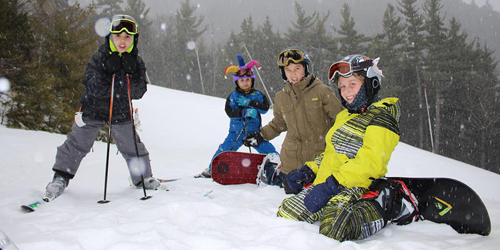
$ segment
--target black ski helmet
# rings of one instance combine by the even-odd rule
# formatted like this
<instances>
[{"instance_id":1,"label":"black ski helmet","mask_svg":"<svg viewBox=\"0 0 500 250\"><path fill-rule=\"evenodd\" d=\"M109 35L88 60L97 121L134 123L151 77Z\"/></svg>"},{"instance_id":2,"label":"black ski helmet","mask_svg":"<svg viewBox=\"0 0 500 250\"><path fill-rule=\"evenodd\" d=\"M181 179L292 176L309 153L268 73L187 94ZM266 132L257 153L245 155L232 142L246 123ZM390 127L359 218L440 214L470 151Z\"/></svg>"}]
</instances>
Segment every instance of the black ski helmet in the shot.
<instances>
[{"instance_id":1,"label":"black ski helmet","mask_svg":"<svg viewBox=\"0 0 500 250\"><path fill-rule=\"evenodd\" d=\"M378 67L378 65L380 58L372 59L364 55L356 54L344 57L341 61L336 62L331 65L329 69L329 79L331 83L336 83L339 76L350 77L354 73L361 75L365 78L364 82L365 90L367 96L369 100L368 105L372 103L379 90L380 90L382 77L383 76L382 71ZM345 101L340 94L340 88L339 91L339 95L342 101L343 106L346 106Z\"/></svg>"},{"instance_id":2,"label":"black ski helmet","mask_svg":"<svg viewBox=\"0 0 500 250\"><path fill-rule=\"evenodd\" d=\"M284 69L284 67L288 66L291 62L304 65L306 78L309 74L309 69L310 61L309 57L307 53L304 49L300 47L295 46L293 47L289 47L284 50L278 54L278 58L277 63L282 74L282 78L287 82L287 78Z\"/></svg>"}]
</instances>

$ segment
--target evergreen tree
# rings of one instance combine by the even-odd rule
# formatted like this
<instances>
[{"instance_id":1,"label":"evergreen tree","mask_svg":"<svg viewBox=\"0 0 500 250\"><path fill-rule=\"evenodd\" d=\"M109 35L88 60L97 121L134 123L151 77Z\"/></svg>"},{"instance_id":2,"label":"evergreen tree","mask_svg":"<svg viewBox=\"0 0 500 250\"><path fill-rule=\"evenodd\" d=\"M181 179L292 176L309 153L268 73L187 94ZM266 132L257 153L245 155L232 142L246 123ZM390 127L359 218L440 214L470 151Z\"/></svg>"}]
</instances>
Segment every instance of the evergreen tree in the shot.
<instances>
[{"instance_id":1,"label":"evergreen tree","mask_svg":"<svg viewBox=\"0 0 500 250\"><path fill-rule=\"evenodd\" d=\"M37 33L36 35L41 42L36 52L37 62L30 70L28 74L30 85L23 85L16 89L17 95L13 100L15 104L8 113L9 121L8 125L14 127L23 127L28 129L43 130L61 133L69 133L74 119L74 112L78 110L80 97L83 90L82 82L85 66L95 49L96 39L93 26L87 23L87 18L93 11L92 6L82 10L78 4L63 9L56 7L49 9L44 1L38 1L35 7L32 24Z\"/></svg>"},{"instance_id":2,"label":"evergreen tree","mask_svg":"<svg viewBox=\"0 0 500 250\"><path fill-rule=\"evenodd\" d=\"M373 57L381 57L380 65L384 73L383 84L384 86L382 91L388 96L400 96L404 87L401 65L403 61L404 53L403 49L405 42L404 26L400 17L396 14L396 9L392 4L388 4L383 19L383 33L375 35L375 36L371 45L369 48L369 55Z\"/></svg>"},{"instance_id":3,"label":"evergreen tree","mask_svg":"<svg viewBox=\"0 0 500 250\"><path fill-rule=\"evenodd\" d=\"M406 87L401 91L401 102L407 115L402 115L401 120L401 126L407 128L401 132L401 139L405 142L423 149L430 149L426 115L422 70L423 52L424 41L423 38L423 19L419 13L419 9L416 5L417 0L400 0L398 9L404 17L405 21L405 30L406 42L403 48L405 54L402 59L401 69L402 79L401 85Z\"/></svg>"},{"instance_id":4,"label":"evergreen tree","mask_svg":"<svg viewBox=\"0 0 500 250\"><path fill-rule=\"evenodd\" d=\"M354 27L355 25L355 21L353 17L351 17L351 13L349 4L344 3L341 12L342 19L340 24L340 28L338 29L334 27L332 28L341 36L338 39L340 46L339 52L341 55L362 54L366 54L366 50L364 46L364 42L366 41L366 37L362 34L358 34Z\"/></svg>"},{"instance_id":5,"label":"evergreen tree","mask_svg":"<svg viewBox=\"0 0 500 250\"><path fill-rule=\"evenodd\" d=\"M3 124L5 112L8 112L9 107L14 104L13 99L16 101L24 98L18 91L31 85L27 76L28 68L32 59L32 50L34 43L34 35L29 20L28 13L24 8L27 1L9 0L0 0L0 23L5 26L0 30L0 44L2 44L2 48L0 51L0 78L5 78L9 80L11 85L11 91L4 93L0 92L0 124ZM10 117L15 120L15 117Z\"/></svg>"},{"instance_id":6,"label":"evergreen tree","mask_svg":"<svg viewBox=\"0 0 500 250\"><path fill-rule=\"evenodd\" d=\"M336 41L333 38L326 30L326 26L325 24L331 14L328 10L327 14L322 15L322 17L317 19L316 23L311 30L311 37L314 39L311 39L310 45L307 50L311 57L311 71L318 77L324 80L324 82L328 84L328 73L329 67L338 57L338 50Z\"/></svg>"},{"instance_id":7,"label":"evergreen tree","mask_svg":"<svg viewBox=\"0 0 500 250\"><path fill-rule=\"evenodd\" d=\"M139 39L141 46L139 51L141 56L148 66L148 61L153 58L156 51L151 45L154 44L154 31L152 26L153 22L147 17L151 8L147 8L143 0L127 0L128 6L124 9L124 13L134 17L138 25L139 29L140 39Z\"/></svg>"},{"instance_id":8,"label":"evergreen tree","mask_svg":"<svg viewBox=\"0 0 500 250\"><path fill-rule=\"evenodd\" d=\"M260 71L263 83L266 87L269 94L268 98L274 103L275 94L283 88L283 80L277 64L277 55L287 46L283 38L279 32L275 32L268 16L265 21L258 29L259 31L256 39L256 49L250 53L252 53L252 58L260 62L262 68ZM266 95L265 90L259 87L259 84L255 85Z\"/></svg>"},{"instance_id":9,"label":"evergreen tree","mask_svg":"<svg viewBox=\"0 0 500 250\"><path fill-rule=\"evenodd\" d=\"M475 83L475 77L471 79L471 74L474 70L474 63L477 59L473 46L475 44L467 42L468 35L461 31L461 25L454 17L450 21L450 26L447 33L446 43L447 65L445 66L447 73L451 75L449 91L445 92L443 110L447 114L443 118L443 125L442 133L444 140L443 146L441 148L442 154L464 162L472 163L471 161L474 157L470 154L477 155L476 152L472 153L477 147L475 140L471 140L466 136L465 131L469 134L476 133L476 130L471 127L468 121L470 118L470 111L477 110L477 99L469 98L477 94L471 94L471 84L476 85L482 85L483 83Z\"/></svg>"},{"instance_id":10,"label":"evergreen tree","mask_svg":"<svg viewBox=\"0 0 500 250\"><path fill-rule=\"evenodd\" d=\"M443 18L440 13L442 6L440 0L426 0L424 5L425 19L424 29L426 32L426 46L427 54L424 60L426 67L424 72L425 82L430 93L432 93L433 98L430 98L431 103L434 102L434 119L435 123L433 127L434 143L433 152L440 153L442 122L443 115L442 112L442 106L445 100L444 97L447 86L451 85L452 77L451 72L447 69L448 55L446 49L446 34L447 30L444 26Z\"/></svg>"},{"instance_id":11,"label":"evergreen tree","mask_svg":"<svg viewBox=\"0 0 500 250\"><path fill-rule=\"evenodd\" d=\"M174 18L165 15L158 18L154 25L156 27L160 27L160 32L153 32L153 37L149 42L148 46L144 50L148 53L155 52L150 55L146 64L148 76L151 84L153 84L169 88L176 88L176 82L172 80L173 75L173 70L170 66L172 58L172 52L175 50L173 40L175 33L175 27L174 29L175 22ZM141 52L143 49L141 45Z\"/></svg>"},{"instance_id":12,"label":"evergreen tree","mask_svg":"<svg viewBox=\"0 0 500 250\"><path fill-rule=\"evenodd\" d=\"M295 23L293 21L292 24L293 28L289 28L285 35L286 38L291 46L300 46L306 49L309 47L313 38L311 33L311 29L315 24L318 18L318 13L314 12L310 15L306 15L305 9L304 11L302 7L296 1L294 5L296 16L297 14L297 19Z\"/></svg>"},{"instance_id":13,"label":"evergreen tree","mask_svg":"<svg viewBox=\"0 0 500 250\"><path fill-rule=\"evenodd\" d=\"M467 81L457 93L461 93L463 104L458 107L463 116L456 121L460 121L459 128L460 133L459 136L462 141L459 149L463 154L461 158L457 158L464 161L500 174L498 149L500 146L500 132L498 132L498 126L500 126L500 105L498 101L499 86L498 85L498 76L493 72L498 63L493 57L494 51L490 50L487 46L476 42L475 47L471 54L473 59L468 62L469 69Z\"/></svg>"},{"instance_id":14,"label":"evergreen tree","mask_svg":"<svg viewBox=\"0 0 500 250\"><path fill-rule=\"evenodd\" d=\"M174 28L175 32L174 36L172 39L174 50L169 53L171 56L167 65L172 69L173 76L168 79L180 84L181 89L196 92L201 92L201 82L199 69L197 63L197 54L201 56L204 52L204 46L200 38L201 36L207 29L206 27L201 27L204 20L204 16L195 16L195 12L198 6L191 4L189 0L186 0L181 3L180 9L176 11Z\"/></svg>"}]
</instances>

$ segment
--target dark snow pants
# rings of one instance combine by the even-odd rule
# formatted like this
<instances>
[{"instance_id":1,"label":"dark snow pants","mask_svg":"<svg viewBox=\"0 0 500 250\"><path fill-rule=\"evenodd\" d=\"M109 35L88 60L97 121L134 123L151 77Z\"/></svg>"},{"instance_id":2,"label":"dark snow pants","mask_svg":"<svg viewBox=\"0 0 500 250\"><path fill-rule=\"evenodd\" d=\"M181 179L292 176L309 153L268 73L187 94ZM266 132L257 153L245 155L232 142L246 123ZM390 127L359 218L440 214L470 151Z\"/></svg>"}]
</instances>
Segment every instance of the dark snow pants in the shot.
<instances>
[{"instance_id":1,"label":"dark snow pants","mask_svg":"<svg viewBox=\"0 0 500 250\"><path fill-rule=\"evenodd\" d=\"M68 177L73 177L76 173L82 160L90 151L93 145L99 131L105 122L86 119L84 119L86 126L80 127L74 123L72 127L72 132L69 133L65 142L57 148L56 161L53 167L53 171L59 171L67 174ZM139 157L137 157L133 135L132 123L129 121L123 123L113 124L111 129L112 135L118 149L126 161L133 183L137 185L141 180L141 172L144 178L151 176L152 172L149 157L149 153L136 132L136 139ZM106 160L103 156L103 162Z\"/></svg>"}]
</instances>

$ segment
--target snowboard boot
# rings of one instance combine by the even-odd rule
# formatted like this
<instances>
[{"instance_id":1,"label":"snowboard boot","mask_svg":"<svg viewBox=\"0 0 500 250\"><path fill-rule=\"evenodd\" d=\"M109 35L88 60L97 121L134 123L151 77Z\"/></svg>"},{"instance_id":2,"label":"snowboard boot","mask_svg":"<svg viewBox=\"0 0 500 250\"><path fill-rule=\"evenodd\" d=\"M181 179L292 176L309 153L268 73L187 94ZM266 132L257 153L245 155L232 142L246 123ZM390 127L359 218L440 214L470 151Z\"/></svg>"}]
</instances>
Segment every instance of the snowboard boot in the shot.
<instances>
[{"instance_id":1,"label":"snowboard boot","mask_svg":"<svg viewBox=\"0 0 500 250\"><path fill-rule=\"evenodd\" d=\"M398 181L394 181L399 184L399 189L398 187L396 196L398 200L395 204L398 205L399 213L390 221L399 225L405 225L410 223L414 221L420 220L421 218L419 214L418 201L415 196L407 187L403 181ZM399 207L399 203L401 204Z\"/></svg>"},{"instance_id":2,"label":"snowboard boot","mask_svg":"<svg viewBox=\"0 0 500 250\"><path fill-rule=\"evenodd\" d=\"M194 176L194 178L211 178L211 170L208 168L207 167L204 171L199 174Z\"/></svg>"},{"instance_id":3,"label":"snowboard boot","mask_svg":"<svg viewBox=\"0 0 500 250\"><path fill-rule=\"evenodd\" d=\"M45 195L43 199L44 201L49 202L53 200L62 194L67 186L68 186L69 182L70 179L61 175L56 172L54 175L52 182L49 183L46 187L46 191Z\"/></svg>"},{"instance_id":4,"label":"snowboard boot","mask_svg":"<svg viewBox=\"0 0 500 250\"><path fill-rule=\"evenodd\" d=\"M402 181L397 180L377 179L372 184L369 191L363 196L363 199L371 200L375 205L384 218L385 223L390 222L395 223L398 225L405 225L410 223L419 219L419 215L418 202L416 198Z\"/></svg>"},{"instance_id":5,"label":"snowboard boot","mask_svg":"<svg viewBox=\"0 0 500 250\"><path fill-rule=\"evenodd\" d=\"M280 171L278 168L280 162L280 158L278 154L274 153L269 153L263 160L262 164L258 166L258 171L256 183L259 185L261 184L274 185L282 187L283 183L279 175Z\"/></svg>"}]
</instances>

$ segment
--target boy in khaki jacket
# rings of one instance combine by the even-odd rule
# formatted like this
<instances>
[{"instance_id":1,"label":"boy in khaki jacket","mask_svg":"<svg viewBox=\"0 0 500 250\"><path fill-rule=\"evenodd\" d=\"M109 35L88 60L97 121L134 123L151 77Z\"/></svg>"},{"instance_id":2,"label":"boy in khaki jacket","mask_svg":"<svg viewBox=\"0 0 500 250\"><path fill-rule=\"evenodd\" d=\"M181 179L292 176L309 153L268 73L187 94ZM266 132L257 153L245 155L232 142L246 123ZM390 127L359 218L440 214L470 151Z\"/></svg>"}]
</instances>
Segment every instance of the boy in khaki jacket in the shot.
<instances>
[{"instance_id":1,"label":"boy in khaki jacket","mask_svg":"<svg viewBox=\"0 0 500 250\"><path fill-rule=\"evenodd\" d=\"M280 176L283 180L288 173L303 166L304 162L311 161L325 150L325 135L334 124L336 116L343 108L334 91L309 72L310 60L305 50L299 47L290 47L281 52L278 56L278 65L285 83L284 89L277 93L275 99L275 105L273 109L274 118L258 132L252 133L245 137L244 142L246 146L255 146L262 142L271 140L286 131L287 133L280 152L281 163ZM285 184L285 192L290 193L289 189Z\"/></svg>"}]
</instances>

